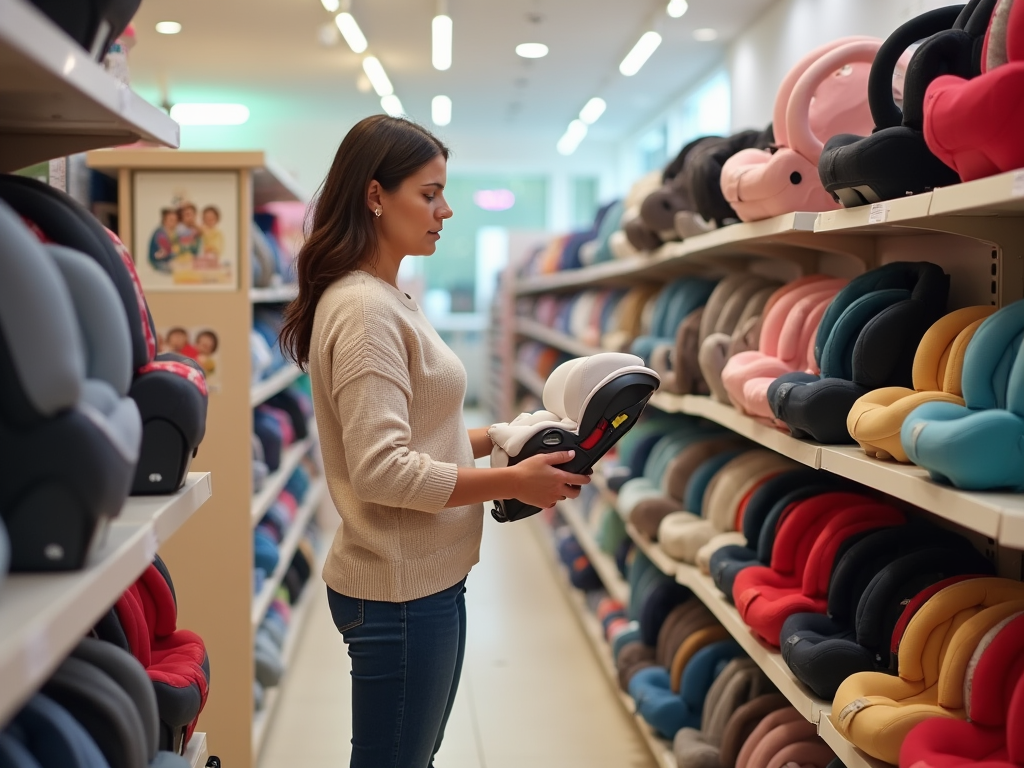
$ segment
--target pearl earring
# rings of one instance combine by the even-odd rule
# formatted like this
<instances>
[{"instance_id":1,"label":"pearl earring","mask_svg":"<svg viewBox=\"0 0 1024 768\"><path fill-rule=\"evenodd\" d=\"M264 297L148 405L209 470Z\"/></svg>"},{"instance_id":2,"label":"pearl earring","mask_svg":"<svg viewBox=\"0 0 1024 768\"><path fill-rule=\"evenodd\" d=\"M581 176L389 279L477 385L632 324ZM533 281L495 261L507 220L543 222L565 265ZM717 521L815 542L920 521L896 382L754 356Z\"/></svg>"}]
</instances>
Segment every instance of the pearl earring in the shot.
<instances>
[{"instance_id":1,"label":"pearl earring","mask_svg":"<svg viewBox=\"0 0 1024 768\"><path fill-rule=\"evenodd\" d=\"M380 218L382 214L382 208L378 206L375 210L374 213L375 217Z\"/></svg>"}]
</instances>

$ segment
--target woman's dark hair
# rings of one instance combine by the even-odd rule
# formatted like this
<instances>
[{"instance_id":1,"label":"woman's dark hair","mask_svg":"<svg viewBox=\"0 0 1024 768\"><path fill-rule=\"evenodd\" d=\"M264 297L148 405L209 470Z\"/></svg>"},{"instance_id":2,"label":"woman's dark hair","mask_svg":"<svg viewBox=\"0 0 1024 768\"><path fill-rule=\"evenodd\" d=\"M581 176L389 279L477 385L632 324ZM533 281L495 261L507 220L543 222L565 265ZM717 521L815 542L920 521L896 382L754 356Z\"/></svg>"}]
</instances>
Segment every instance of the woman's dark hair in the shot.
<instances>
[{"instance_id":1,"label":"woman's dark hair","mask_svg":"<svg viewBox=\"0 0 1024 768\"><path fill-rule=\"evenodd\" d=\"M369 184L375 179L387 193L396 191L401 183L439 155L448 160L449 149L427 130L406 119L377 115L362 120L351 129L341 142L329 172L311 206L307 224L307 237L295 261L299 294L285 309L280 341L282 350L304 370L307 366L316 307L325 290L340 278L377 255L378 245L373 214L365 204Z\"/></svg>"}]
</instances>

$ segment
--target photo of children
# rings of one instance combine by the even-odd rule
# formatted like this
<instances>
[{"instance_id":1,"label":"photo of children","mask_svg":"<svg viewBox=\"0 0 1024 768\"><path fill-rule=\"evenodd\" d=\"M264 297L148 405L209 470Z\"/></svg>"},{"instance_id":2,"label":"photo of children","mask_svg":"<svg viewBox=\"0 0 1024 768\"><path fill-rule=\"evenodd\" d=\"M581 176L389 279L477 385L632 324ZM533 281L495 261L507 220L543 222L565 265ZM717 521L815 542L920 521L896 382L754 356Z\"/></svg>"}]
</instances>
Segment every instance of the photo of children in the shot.
<instances>
[{"instance_id":1,"label":"photo of children","mask_svg":"<svg viewBox=\"0 0 1024 768\"><path fill-rule=\"evenodd\" d=\"M231 173L159 173L137 172L135 182L136 252L139 256L137 267L145 289L165 290L186 289L226 290L237 287L238 256L237 225L223 226L226 222L237 222L238 177Z\"/></svg>"},{"instance_id":2,"label":"photo of children","mask_svg":"<svg viewBox=\"0 0 1024 768\"><path fill-rule=\"evenodd\" d=\"M220 391L219 360L219 338L216 332L207 327L188 329L179 326L168 329L160 329L157 334L158 352L173 352L190 358L198 363L204 372L209 391Z\"/></svg>"}]
</instances>

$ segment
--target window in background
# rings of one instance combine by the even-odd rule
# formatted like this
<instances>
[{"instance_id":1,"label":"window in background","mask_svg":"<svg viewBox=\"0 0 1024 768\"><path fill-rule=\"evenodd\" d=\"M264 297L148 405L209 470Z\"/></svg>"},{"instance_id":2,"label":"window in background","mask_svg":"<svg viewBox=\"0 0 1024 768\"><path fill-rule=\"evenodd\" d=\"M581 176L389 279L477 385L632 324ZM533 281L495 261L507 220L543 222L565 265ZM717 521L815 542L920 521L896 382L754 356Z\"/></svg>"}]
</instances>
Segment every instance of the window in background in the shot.
<instances>
[{"instance_id":1,"label":"window in background","mask_svg":"<svg viewBox=\"0 0 1024 768\"><path fill-rule=\"evenodd\" d=\"M598 208L599 180L595 177L575 177L573 181L573 228L577 230L584 230L589 228L593 223Z\"/></svg>"},{"instance_id":2,"label":"window in background","mask_svg":"<svg viewBox=\"0 0 1024 768\"><path fill-rule=\"evenodd\" d=\"M645 133L640 139L637 147L640 163L641 172L646 173L663 167L668 163L667 148L667 122L661 121L658 125Z\"/></svg>"},{"instance_id":3,"label":"window in background","mask_svg":"<svg viewBox=\"0 0 1024 768\"><path fill-rule=\"evenodd\" d=\"M706 80L686 97L682 101L679 107L670 114L668 120L668 144L675 154L687 143L701 136L716 135L725 136L731 133L731 92L729 75L725 69L721 69Z\"/></svg>"}]
</instances>

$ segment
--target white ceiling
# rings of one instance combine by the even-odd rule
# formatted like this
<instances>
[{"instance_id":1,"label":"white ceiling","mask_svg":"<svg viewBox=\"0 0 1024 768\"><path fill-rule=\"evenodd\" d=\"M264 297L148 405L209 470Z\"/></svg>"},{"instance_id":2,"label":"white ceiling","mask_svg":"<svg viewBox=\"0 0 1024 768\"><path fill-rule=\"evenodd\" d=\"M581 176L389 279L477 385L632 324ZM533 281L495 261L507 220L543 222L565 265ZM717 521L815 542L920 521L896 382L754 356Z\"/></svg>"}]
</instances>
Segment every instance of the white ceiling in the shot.
<instances>
[{"instance_id":1,"label":"white ceiling","mask_svg":"<svg viewBox=\"0 0 1024 768\"><path fill-rule=\"evenodd\" d=\"M408 114L429 125L431 97L442 92L454 100L454 118L445 136L490 137L505 144L521 140L555 142L589 97L599 95L608 101L608 111L592 129L591 140L613 142L635 130L720 61L724 44L760 14L773 0L690 0L690 9L682 19L671 19L663 12L667 0L448 0L448 11L454 22L454 64L448 72L437 72L430 64L430 24L437 0L352 0L352 10L370 43L370 51L382 61ZM318 42L317 29L333 19L318 0L144 0L136 19L137 44L131 55L133 85L150 99L164 93L172 101L239 101L251 107L253 120L300 119L349 123L380 109L376 95L357 90L362 57L351 52L343 40L328 48ZM636 77L620 76L617 65L642 33L653 26L664 36L664 43ZM530 61L515 56L514 45L528 41L546 42L552 52L545 59ZM177 36L157 35L153 26L159 20L179 20L184 30ZM716 43L695 43L691 32L698 27L715 27L721 35Z\"/></svg>"}]
</instances>

